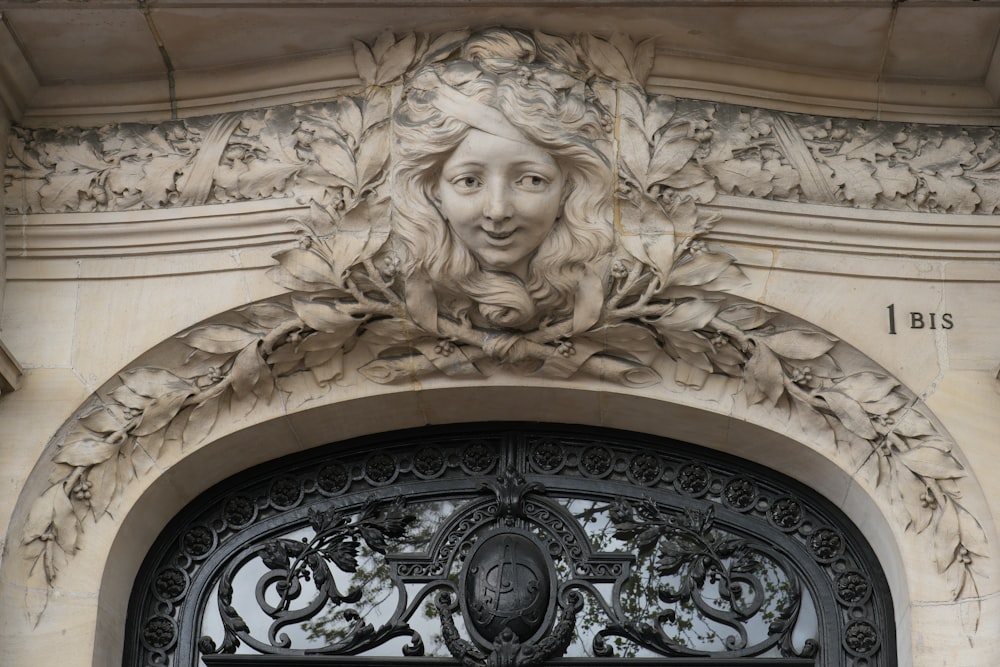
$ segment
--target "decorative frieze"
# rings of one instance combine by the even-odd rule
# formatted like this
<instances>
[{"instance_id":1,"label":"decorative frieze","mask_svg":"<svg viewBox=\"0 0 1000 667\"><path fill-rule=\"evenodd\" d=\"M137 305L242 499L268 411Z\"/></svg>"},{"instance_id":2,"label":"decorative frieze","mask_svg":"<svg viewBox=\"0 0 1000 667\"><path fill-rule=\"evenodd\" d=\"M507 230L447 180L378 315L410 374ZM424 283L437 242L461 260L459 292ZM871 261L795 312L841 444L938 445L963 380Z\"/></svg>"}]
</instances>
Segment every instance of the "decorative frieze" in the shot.
<instances>
[{"instance_id":1,"label":"decorative frieze","mask_svg":"<svg viewBox=\"0 0 1000 667\"><path fill-rule=\"evenodd\" d=\"M14 128L5 171L6 210L10 214L135 210L287 197L306 202L331 186L356 187L379 172L386 154L373 152L389 130L384 124L390 97L386 92L424 63L444 59L468 33L456 32L438 36L384 34L370 46L358 41L354 59L369 94L342 97L331 101L171 121L158 124L123 123L96 128ZM686 165L684 190L709 175L699 193L708 200L714 191L737 196L883 210L991 215L1000 205L1000 134L995 127L939 126L812 116L656 95L653 106L684 120L682 137L672 132L650 147L653 171ZM652 43L637 45L617 36L607 40L587 34L565 51L586 74L643 83L652 64ZM370 152L358 155L354 148L364 145Z\"/></svg>"}]
</instances>

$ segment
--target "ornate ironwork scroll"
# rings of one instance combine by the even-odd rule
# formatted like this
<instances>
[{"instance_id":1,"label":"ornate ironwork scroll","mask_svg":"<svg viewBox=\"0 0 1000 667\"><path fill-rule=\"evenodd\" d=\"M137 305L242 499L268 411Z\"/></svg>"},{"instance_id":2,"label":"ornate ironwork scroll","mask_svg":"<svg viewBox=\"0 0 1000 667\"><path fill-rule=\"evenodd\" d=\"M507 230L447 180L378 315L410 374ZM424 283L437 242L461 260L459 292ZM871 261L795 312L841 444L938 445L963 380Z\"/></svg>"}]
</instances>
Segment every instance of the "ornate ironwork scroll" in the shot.
<instances>
[{"instance_id":1,"label":"ornate ironwork scroll","mask_svg":"<svg viewBox=\"0 0 1000 667\"><path fill-rule=\"evenodd\" d=\"M127 666L243 665L295 655L296 665L312 656L372 658L450 658L467 667L521 667L566 657L600 659L652 658L687 663L691 658L741 659L768 664L868 667L895 665L890 606L877 564L849 525L806 490L749 466L714 460L683 445L628 442L617 434L512 428L499 433L439 431L411 435L346 456L315 455L253 474L188 510L154 548L134 595Z\"/></svg>"}]
</instances>

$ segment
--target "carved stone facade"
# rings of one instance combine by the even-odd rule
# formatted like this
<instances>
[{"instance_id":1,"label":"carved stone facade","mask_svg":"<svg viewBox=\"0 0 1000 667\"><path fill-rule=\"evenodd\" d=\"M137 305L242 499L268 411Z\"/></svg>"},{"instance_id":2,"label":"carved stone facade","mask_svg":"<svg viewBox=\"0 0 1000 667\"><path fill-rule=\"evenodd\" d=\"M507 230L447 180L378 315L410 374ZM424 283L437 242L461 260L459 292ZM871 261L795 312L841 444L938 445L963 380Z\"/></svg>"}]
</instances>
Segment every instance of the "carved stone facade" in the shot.
<instances>
[{"instance_id":1,"label":"carved stone facade","mask_svg":"<svg viewBox=\"0 0 1000 667\"><path fill-rule=\"evenodd\" d=\"M796 478L841 507L869 542L887 575L899 626L899 664L995 665L1000 643L987 628L1000 603L992 445L999 424L1000 296L1000 129L978 122L944 125L838 117L673 94L654 85L657 41L596 32L562 35L537 30L491 28L361 35L349 58L358 81L315 99L236 105L222 112L169 119L13 126L7 145L3 200L8 258L4 337L26 368L26 387L0 402L14 493L1 504L8 537L0 567L0 603L20 610L0 638L16 665L27 664L31 645L67 623L89 648L75 665L118 663L132 575L159 533L185 502L234 472L296 450L397 428L485 420L587 423L675 438L730 452ZM460 615L473 641L449 639L451 655L476 664L520 664L543 647L542 630L571 625L576 602L549 590L539 624L503 627L476 618L475 601L437 599L441 622ZM526 566L538 587L557 586L540 537L528 530L518 538L484 533L470 548L462 577L493 556L491 541L538 556ZM586 478L614 473L636 485L652 485L662 474L591 449L573 458ZM772 527L797 529L804 520L795 501L770 498L764 514ZM706 467L680 466L671 482L692 498L708 492ZM388 455L365 462L364 477L375 487L394 480L400 469ZM874 642L858 621L842 638L864 665ZM537 474L564 465L557 445L530 448ZM735 507L753 492L737 485L710 491ZM230 499L226 521L243 525L255 508ZM297 505L300 486L270 490L275 506ZM149 646L162 645L174 619L148 625ZM425 462L427 480L459 459L455 453ZM664 533L669 520L651 506L639 513ZM242 633L233 618L222 645ZM808 528L818 553L830 547ZM570 642L555 630L543 641ZM625 622L619 635L642 634Z\"/></svg>"}]
</instances>

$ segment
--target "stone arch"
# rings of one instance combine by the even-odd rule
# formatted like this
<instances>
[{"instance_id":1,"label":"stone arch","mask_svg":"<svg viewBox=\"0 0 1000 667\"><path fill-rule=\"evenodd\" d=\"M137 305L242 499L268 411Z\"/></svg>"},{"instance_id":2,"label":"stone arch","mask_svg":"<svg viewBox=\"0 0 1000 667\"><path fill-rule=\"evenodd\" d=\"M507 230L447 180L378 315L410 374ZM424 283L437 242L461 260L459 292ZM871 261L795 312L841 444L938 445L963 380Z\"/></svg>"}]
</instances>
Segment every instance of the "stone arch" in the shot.
<instances>
[{"instance_id":1,"label":"stone arch","mask_svg":"<svg viewBox=\"0 0 1000 667\"><path fill-rule=\"evenodd\" d=\"M99 642L80 664L114 664L120 657L121 635L132 578L151 543L176 511L214 483L245 468L293 452L352 437L417 426L482 421L531 421L602 426L676 439L735 455L781 472L809 486L841 508L864 533L885 569L898 618L905 619L916 587L947 601L947 582L930 560L904 559L903 554L914 549L927 551L934 538L907 530L902 502L831 450L766 411L757 410L738 399L739 384L732 380L709 381L701 390L665 385L640 389L595 382L561 381L500 375L485 382L432 377L407 387L375 386L361 382L338 387L296 409L273 403L261 406L247 417L220 420L204 443L167 455L152 472L129 485L112 517L81 523L80 553L66 559L59 577L60 594L50 595L37 567L32 574L16 540L8 541L8 556L4 561L5 596L26 594L33 608L49 607L37 620L40 627L68 625L96 629L95 636L113 640ZM73 427L92 409L96 396L79 410L48 448L25 487L9 533L21 535L52 474L54 456L70 441ZM966 479L962 485L966 505L972 509L985 506L976 480ZM912 639L908 623L902 622L898 634L900 660L907 665ZM141 367L177 345L172 338L139 359L134 367ZM66 600L96 598L94 607L82 610ZM987 531L993 529L986 514L976 516ZM962 460L956 444L951 451ZM934 419L924 406L921 412Z\"/></svg>"}]
</instances>

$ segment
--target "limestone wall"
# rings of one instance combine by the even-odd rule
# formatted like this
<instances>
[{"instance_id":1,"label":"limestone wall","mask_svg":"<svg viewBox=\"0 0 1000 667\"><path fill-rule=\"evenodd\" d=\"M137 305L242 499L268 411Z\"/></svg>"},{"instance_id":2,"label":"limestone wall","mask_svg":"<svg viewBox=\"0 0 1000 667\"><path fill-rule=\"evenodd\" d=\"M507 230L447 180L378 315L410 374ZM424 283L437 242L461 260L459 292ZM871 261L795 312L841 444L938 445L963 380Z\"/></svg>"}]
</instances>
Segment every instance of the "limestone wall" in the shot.
<instances>
[{"instance_id":1,"label":"limestone wall","mask_svg":"<svg viewBox=\"0 0 1000 667\"><path fill-rule=\"evenodd\" d=\"M990 623L1000 611L995 440L1000 427L1000 230L993 213L1000 202L1000 129L849 120L669 97L645 86L652 46L585 35L576 51L551 36L532 63L493 70L459 56L468 34L437 41L422 35L392 35L356 47L354 60L362 82L331 98L159 122L12 129L5 175L6 286L0 319L1 338L24 369L21 389L0 399L1 524L6 530L0 573L0 644L7 664L111 665L120 661L127 601L137 567L160 530L185 503L230 474L290 452L364 434L428 424L507 420L594 424L677 438L757 461L811 486L846 511L871 543L887 571L898 621L900 665L990 667L1000 659L1000 643ZM592 106L593 123L576 119L604 176L575 175L575 191L602 183L587 211L603 226L573 272L569 290L514 323L496 318L453 268L433 269L414 256L422 232L401 232L400 212L415 194L398 167L407 140L391 134L405 99L423 98L431 113L452 113L488 136L514 142L526 129L465 98L472 75L552 91ZM519 259L491 253L482 239L471 255L493 272L514 272ZM558 196L560 219L573 204Z\"/></svg>"}]
</instances>

